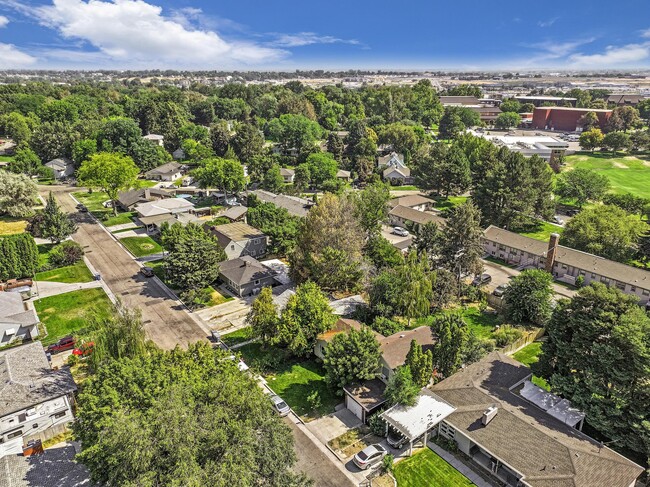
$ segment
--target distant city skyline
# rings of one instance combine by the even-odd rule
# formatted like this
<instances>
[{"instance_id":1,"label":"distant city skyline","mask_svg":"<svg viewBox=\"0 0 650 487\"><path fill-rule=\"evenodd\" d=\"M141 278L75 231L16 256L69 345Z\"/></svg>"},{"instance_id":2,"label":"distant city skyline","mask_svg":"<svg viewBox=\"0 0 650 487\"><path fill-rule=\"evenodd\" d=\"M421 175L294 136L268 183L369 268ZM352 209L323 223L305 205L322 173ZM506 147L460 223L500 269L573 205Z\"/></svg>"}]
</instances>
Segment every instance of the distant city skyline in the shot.
<instances>
[{"instance_id":1,"label":"distant city skyline","mask_svg":"<svg viewBox=\"0 0 650 487\"><path fill-rule=\"evenodd\" d=\"M0 0L0 69L193 69L216 70L370 69L431 70L642 69L650 67L650 4L633 0L620 0L614 5L603 0L570 2L551 0L534 5L508 0L497 2L470 1L445 3L419 0L410 2L356 1L301 2L296 0L220 2L201 0L166 1L162 0L68 0L30 1Z\"/></svg>"}]
</instances>

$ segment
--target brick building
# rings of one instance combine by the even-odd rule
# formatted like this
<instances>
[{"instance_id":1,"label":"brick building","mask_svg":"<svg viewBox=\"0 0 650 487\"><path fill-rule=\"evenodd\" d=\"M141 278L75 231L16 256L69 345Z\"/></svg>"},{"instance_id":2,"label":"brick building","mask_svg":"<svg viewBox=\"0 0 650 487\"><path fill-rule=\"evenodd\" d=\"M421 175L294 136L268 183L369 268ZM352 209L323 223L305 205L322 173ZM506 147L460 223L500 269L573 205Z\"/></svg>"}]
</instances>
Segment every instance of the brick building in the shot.
<instances>
[{"instance_id":1,"label":"brick building","mask_svg":"<svg viewBox=\"0 0 650 487\"><path fill-rule=\"evenodd\" d=\"M589 112L593 112L597 115L601 129L603 130L613 110L599 109L573 108L561 107L535 107L533 114L532 127L536 129L546 129L560 131L567 131L571 132L575 131L579 128L578 121L582 116Z\"/></svg>"}]
</instances>

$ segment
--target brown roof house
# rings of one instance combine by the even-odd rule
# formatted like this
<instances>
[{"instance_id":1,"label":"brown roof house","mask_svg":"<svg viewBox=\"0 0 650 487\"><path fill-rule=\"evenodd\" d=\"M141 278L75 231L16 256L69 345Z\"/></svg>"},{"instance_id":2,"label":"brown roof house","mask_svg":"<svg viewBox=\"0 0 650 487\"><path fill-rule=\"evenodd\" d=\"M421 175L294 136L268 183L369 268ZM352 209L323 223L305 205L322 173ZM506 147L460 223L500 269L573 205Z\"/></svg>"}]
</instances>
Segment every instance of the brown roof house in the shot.
<instances>
[{"instance_id":1,"label":"brown roof house","mask_svg":"<svg viewBox=\"0 0 650 487\"><path fill-rule=\"evenodd\" d=\"M529 382L532 376L529 368L500 352L493 352L484 358L431 387L433 392L453 407L454 411L438 424L436 433L455 442L460 450L472 460L476 468L510 486L533 487L633 487L643 468L584 434L573 426L584 415L570 406L567 401L537 388Z\"/></svg>"},{"instance_id":2,"label":"brown roof house","mask_svg":"<svg viewBox=\"0 0 650 487\"><path fill-rule=\"evenodd\" d=\"M220 264L220 277L229 289L241 297L258 294L264 286L272 286L276 283L274 278L275 272L247 254L242 257L225 261Z\"/></svg>"},{"instance_id":3,"label":"brown roof house","mask_svg":"<svg viewBox=\"0 0 650 487\"><path fill-rule=\"evenodd\" d=\"M142 188L140 189L136 189L119 192L117 203L123 210L128 211L132 210L137 204L149 202L172 197L173 193L164 189L152 188Z\"/></svg>"},{"instance_id":4,"label":"brown roof house","mask_svg":"<svg viewBox=\"0 0 650 487\"><path fill-rule=\"evenodd\" d=\"M267 251L267 243L268 237L261 231L243 222L236 222L227 224L215 226L211 226L206 229L216 237L219 245L225 252L228 260L235 259L244 256L261 257L265 255Z\"/></svg>"},{"instance_id":5,"label":"brown roof house","mask_svg":"<svg viewBox=\"0 0 650 487\"><path fill-rule=\"evenodd\" d=\"M444 218L435 214L417 210L404 206L399 205L389 210L389 220L392 225L397 226L413 228L417 229L421 226L431 222L435 223L442 228L445 222Z\"/></svg>"},{"instance_id":6,"label":"brown roof house","mask_svg":"<svg viewBox=\"0 0 650 487\"><path fill-rule=\"evenodd\" d=\"M391 199L388 203L391 208L398 206L402 206L407 207L411 209L421 211L425 211L433 208L434 204L435 204L434 200L418 194L409 195L395 198Z\"/></svg>"}]
</instances>

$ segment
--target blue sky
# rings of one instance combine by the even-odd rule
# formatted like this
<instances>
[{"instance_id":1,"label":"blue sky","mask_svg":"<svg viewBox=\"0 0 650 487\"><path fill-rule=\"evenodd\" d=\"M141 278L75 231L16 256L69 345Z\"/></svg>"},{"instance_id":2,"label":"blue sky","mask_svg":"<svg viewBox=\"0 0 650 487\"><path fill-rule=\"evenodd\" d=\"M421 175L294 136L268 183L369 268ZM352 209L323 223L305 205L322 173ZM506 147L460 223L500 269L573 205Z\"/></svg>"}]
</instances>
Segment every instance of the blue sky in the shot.
<instances>
[{"instance_id":1,"label":"blue sky","mask_svg":"<svg viewBox=\"0 0 650 487\"><path fill-rule=\"evenodd\" d=\"M167 69L459 69L501 69L528 70L546 68L571 69L650 68L650 3L646 0L547 0L542 2L467 0L412 0L408 1L364 0L218 0L47 0L0 0L0 68Z\"/></svg>"}]
</instances>

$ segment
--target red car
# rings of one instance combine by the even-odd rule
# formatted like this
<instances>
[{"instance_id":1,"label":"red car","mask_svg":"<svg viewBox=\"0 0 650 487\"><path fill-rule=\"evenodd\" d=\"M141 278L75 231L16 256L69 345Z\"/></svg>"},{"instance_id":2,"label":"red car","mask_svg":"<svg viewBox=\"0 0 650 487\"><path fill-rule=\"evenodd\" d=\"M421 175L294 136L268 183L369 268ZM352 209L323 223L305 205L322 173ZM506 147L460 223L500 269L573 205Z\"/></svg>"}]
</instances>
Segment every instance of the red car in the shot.
<instances>
[{"instance_id":1,"label":"red car","mask_svg":"<svg viewBox=\"0 0 650 487\"><path fill-rule=\"evenodd\" d=\"M56 354L68 350L74 349L75 345L75 340L73 336L67 336L62 338L57 342L47 347L46 352L53 354Z\"/></svg>"},{"instance_id":2,"label":"red car","mask_svg":"<svg viewBox=\"0 0 650 487\"><path fill-rule=\"evenodd\" d=\"M75 348L72 353L77 356L84 357L89 355L93 352L94 342L87 342L82 344L79 348Z\"/></svg>"}]
</instances>

